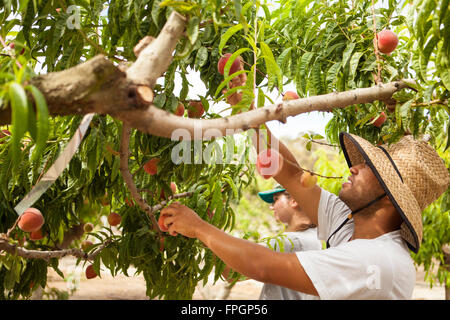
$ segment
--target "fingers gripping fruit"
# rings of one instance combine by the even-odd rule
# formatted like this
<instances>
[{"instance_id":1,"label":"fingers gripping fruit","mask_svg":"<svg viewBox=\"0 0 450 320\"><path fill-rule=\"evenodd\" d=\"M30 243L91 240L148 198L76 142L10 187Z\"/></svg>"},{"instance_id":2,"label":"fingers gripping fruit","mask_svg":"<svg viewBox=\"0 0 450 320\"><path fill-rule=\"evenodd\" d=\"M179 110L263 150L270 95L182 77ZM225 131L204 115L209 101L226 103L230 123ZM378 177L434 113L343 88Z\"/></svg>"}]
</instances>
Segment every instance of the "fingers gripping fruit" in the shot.
<instances>
[{"instance_id":1,"label":"fingers gripping fruit","mask_svg":"<svg viewBox=\"0 0 450 320\"><path fill-rule=\"evenodd\" d=\"M159 219L158 220L158 225L161 231L166 232L169 230L164 224L164 221L167 216L163 215L160 215Z\"/></svg>"}]
</instances>

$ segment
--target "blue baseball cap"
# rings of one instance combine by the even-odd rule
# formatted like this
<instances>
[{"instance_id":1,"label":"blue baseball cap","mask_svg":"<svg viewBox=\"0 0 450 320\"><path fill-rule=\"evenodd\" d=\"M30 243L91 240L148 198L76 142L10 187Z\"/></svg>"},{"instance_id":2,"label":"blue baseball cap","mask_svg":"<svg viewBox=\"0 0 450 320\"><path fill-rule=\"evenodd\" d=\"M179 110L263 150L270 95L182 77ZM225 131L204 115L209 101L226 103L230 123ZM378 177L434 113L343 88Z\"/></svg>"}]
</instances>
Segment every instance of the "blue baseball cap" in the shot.
<instances>
[{"instance_id":1,"label":"blue baseball cap","mask_svg":"<svg viewBox=\"0 0 450 320\"><path fill-rule=\"evenodd\" d=\"M280 184L276 185L274 189L266 191L260 192L258 194L262 200L268 203L272 204L274 201L273 197L274 195L274 194L286 191L286 189L279 185Z\"/></svg>"}]
</instances>

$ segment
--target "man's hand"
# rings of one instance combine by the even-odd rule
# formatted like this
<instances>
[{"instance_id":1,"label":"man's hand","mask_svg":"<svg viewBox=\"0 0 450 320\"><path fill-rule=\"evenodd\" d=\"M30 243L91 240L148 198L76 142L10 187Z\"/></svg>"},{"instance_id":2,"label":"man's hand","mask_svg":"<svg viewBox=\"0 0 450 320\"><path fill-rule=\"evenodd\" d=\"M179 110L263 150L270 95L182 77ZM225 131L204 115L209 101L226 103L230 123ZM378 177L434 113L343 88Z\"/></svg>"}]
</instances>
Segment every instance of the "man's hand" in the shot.
<instances>
[{"instance_id":1,"label":"man's hand","mask_svg":"<svg viewBox=\"0 0 450 320\"><path fill-rule=\"evenodd\" d=\"M198 216L196 212L189 208L177 202L174 202L165 208L161 210L160 216L166 216L163 222L165 227L167 227L170 235L175 236L179 233L187 237L192 238L197 238L197 231L203 226L208 224Z\"/></svg>"}]
</instances>

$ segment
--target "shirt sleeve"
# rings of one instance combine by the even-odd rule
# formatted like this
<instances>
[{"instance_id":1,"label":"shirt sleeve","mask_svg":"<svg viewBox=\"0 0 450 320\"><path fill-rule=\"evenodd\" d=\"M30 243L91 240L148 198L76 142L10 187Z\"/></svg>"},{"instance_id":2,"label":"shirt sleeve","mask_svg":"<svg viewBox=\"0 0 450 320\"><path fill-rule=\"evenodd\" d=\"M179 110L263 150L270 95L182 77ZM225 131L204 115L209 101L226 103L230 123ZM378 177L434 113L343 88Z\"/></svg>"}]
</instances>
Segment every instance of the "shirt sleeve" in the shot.
<instances>
[{"instance_id":1,"label":"shirt sleeve","mask_svg":"<svg viewBox=\"0 0 450 320\"><path fill-rule=\"evenodd\" d=\"M291 252L303 250L303 246L301 241L299 238L285 233L283 237L279 237L277 241L277 239L271 239L269 248L273 248L273 250L280 252L280 251L287 252ZM283 246L283 250L281 250L281 246Z\"/></svg>"},{"instance_id":2,"label":"shirt sleeve","mask_svg":"<svg viewBox=\"0 0 450 320\"><path fill-rule=\"evenodd\" d=\"M319 203L318 212L318 238L321 240L327 240L328 238L338 227L345 219L351 211L343 201L339 199L339 197L334 194L322 189Z\"/></svg>"},{"instance_id":3,"label":"shirt sleeve","mask_svg":"<svg viewBox=\"0 0 450 320\"><path fill-rule=\"evenodd\" d=\"M355 247L355 244L346 244L324 250L316 251L308 251L296 252L299 261L314 285L321 299L327 300L331 299L335 300L348 299L378 299L383 296L386 291L390 291L392 286L392 272L390 263L383 251L365 243L364 245Z\"/></svg>"}]
</instances>

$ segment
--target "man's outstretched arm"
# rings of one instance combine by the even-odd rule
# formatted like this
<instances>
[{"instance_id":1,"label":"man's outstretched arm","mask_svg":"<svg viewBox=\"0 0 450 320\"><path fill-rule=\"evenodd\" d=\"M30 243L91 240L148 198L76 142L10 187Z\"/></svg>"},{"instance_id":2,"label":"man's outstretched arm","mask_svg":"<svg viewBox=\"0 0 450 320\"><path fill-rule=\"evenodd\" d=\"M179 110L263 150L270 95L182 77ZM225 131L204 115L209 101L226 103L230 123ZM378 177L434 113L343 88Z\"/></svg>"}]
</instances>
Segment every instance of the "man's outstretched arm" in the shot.
<instances>
[{"instance_id":1,"label":"man's outstretched arm","mask_svg":"<svg viewBox=\"0 0 450 320\"><path fill-rule=\"evenodd\" d=\"M169 233L172 235L179 233L187 237L199 239L232 269L252 279L266 283L270 283L309 294L318 295L318 294L312 282L304 270L295 253L286 253L276 252L252 242L231 236L221 230L201 219L194 211L187 207L178 203L173 203L161 211L161 215L166 215L164 223L169 229Z\"/></svg>"}]
</instances>

